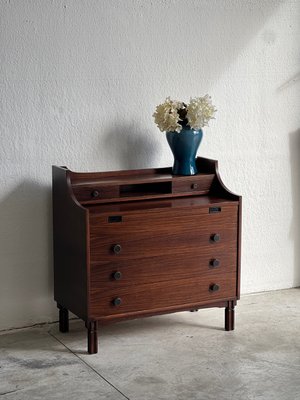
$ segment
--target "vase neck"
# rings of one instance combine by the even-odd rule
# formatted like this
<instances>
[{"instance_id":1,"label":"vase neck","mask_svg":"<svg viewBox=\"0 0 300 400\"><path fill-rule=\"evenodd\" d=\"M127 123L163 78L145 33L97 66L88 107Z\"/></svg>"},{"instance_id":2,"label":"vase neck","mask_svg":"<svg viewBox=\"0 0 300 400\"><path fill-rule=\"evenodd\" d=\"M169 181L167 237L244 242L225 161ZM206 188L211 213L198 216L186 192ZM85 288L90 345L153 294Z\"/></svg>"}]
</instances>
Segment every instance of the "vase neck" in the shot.
<instances>
[{"instance_id":1,"label":"vase neck","mask_svg":"<svg viewBox=\"0 0 300 400\"><path fill-rule=\"evenodd\" d=\"M189 126L189 125L186 125L182 126L182 131L191 131L198 132L202 132L202 129L194 129Z\"/></svg>"}]
</instances>

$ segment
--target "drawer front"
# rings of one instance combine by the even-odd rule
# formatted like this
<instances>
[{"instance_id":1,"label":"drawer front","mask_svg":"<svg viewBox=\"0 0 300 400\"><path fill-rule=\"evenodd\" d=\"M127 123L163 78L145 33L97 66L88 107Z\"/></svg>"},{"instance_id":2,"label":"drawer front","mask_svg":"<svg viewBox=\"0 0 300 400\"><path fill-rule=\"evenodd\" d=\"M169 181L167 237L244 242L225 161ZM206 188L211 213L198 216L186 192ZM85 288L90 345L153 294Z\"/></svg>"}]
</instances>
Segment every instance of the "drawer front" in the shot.
<instances>
[{"instance_id":1,"label":"drawer front","mask_svg":"<svg viewBox=\"0 0 300 400\"><path fill-rule=\"evenodd\" d=\"M114 223L108 223L108 216L90 215L90 235L91 263L113 263L148 257L179 255L183 257L191 254L195 257L201 257L203 252L208 253L219 248L231 246L235 247L237 239L237 206L231 205L218 208L222 211L215 213L210 213L208 208L193 208L186 210L163 210L144 213L129 213L122 215L122 222Z\"/></svg>"},{"instance_id":2,"label":"drawer front","mask_svg":"<svg viewBox=\"0 0 300 400\"><path fill-rule=\"evenodd\" d=\"M117 186L107 186L87 185L88 186L79 185L77 186L73 186L73 192L75 196L79 202L91 201L96 200L114 198L118 198L119 196L119 187Z\"/></svg>"},{"instance_id":3,"label":"drawer front","mask_svg":"<svg viewBox=\"0 0 300 400\"><path fill-rule=\"evenodd\" d=\"M172 192L175 193L196 193L194 194L203 193L208 193L212 183L214 176L215 175L202 175L200 178L196 176L186 177L183 179L173 178L172 187Z\"/></svg>"},{"instance_id":4,"label":"drawer front","mask_svg":"<svg viewBox=\"0 0 300 400\"><path fill-rule=\"evenodd\" d=\"M216 247L212 246L205 251L201 252L201 255L187 254L184 258L179 255L168 255L145 257L142 259L133 259L126 261L116 257L114 262L105 264L97 263L91 264L90 282L92 290L103 289L117 289L129 286L140 285L157 282L168 282L172 280L178 280L190 278L197 278L202 274L208 273L212 275L219 272L220 274L236 271L237 259L236 242L232 241L225 249L223 245Z\"/></svg>"},{"instance_id":5,"label":"drawer front","mask_svg":"<svg viewBox=\"0 0 300 400\"><path fill-rule=\"evenodd\" d=\"M223 300L236 297L236 272L228 273L204 274L200 277L166 282L157 282L152 284L138 285L112 289L110 288L97 289L91 290L90 301L90 317L97 319L107 316L114 315L128 314L136 312L147 312L156 311L178 306L183 308L186 304L187 308L199 305L204 302L210 302Z\"/></svg>"}]
</instances>

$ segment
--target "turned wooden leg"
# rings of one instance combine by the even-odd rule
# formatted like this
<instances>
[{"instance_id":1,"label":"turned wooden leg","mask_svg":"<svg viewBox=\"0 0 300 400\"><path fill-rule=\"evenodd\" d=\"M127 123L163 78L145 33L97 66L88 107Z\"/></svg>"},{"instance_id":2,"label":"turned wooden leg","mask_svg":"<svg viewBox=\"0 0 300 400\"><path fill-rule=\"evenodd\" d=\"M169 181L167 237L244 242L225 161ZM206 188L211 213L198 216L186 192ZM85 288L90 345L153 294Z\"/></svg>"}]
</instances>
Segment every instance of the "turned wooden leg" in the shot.
<instances>
[{"instance_id":1,"label":"turned wooden leg","mask_svg":"<svg viewBox=\"0 0 300 400\"><path fill-rule=\"evenodd\" d=\"M88 353L91 354L96 354L98 351L98 346L97 327L97 321L91 321L87 323L86 323L88 338Z\"/></svg>"},{"instance_id":2,"label":"turned wooden leg","mask_svg":"<svg viewBox=\"0 0 300 400\"><path fill-rule=\"evenodd\" d=\"M225 330L228 331L234 330L234 303L233 301L229 301L227 306L225 309Z\"/></svg>"},{"instance_id":3,"label":"turned wooden leg","mask_svg":"<svg viewBox=\"0 0 300 400\"><path fill-rule=\"evenodd\" d=\"M57 303L57 307L59 308L59 330L64 333L69 331L69 321L68 310L62 306L58 304Z\"/></svg>"}]
</instances>

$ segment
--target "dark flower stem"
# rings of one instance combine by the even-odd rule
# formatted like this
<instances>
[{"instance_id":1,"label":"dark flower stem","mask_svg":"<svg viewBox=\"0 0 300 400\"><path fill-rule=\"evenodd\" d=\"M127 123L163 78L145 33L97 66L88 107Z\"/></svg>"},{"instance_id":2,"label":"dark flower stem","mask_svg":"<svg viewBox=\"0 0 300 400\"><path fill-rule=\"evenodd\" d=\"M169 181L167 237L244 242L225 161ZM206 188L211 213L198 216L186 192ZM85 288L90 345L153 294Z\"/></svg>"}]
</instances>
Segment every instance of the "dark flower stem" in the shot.
<instances>
[{"instance_id":1,"label":"dark flower stem","mask_svg":"<svg viewBox=\"0 0 300 400\"><path fill-rule=\"evenodd\" d=\"M183 104L183 108L182 108L178 110L177 111L178 114L180 119L178 122L179 124L183 126L187 126L188 125L188 121L186 117L187 113L187 106L184 102Z\"/></svg>"}]
</instances>

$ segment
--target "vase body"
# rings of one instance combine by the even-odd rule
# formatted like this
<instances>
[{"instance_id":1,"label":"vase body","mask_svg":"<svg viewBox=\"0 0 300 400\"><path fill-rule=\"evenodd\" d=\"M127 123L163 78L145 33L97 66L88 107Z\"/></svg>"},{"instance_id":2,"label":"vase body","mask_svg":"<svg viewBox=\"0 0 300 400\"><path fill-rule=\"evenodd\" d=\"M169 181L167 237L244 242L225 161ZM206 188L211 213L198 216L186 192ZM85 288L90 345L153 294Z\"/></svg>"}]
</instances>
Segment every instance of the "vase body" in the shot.
<instances>
[{"instance_id":1,"label":"vase body","mask_svg":"<svg viewBox=\"0 0 300 400\"><path fill-rule=\"evenodd\" d=\"M197 151L202 139L203 134L202 130L194 130L188 127L184 126L180 133L176 132L167 132L166 136L174 157L173 174L176 175L194 175L198 172L195 161Z\"/></svg>"}]
</instances>

